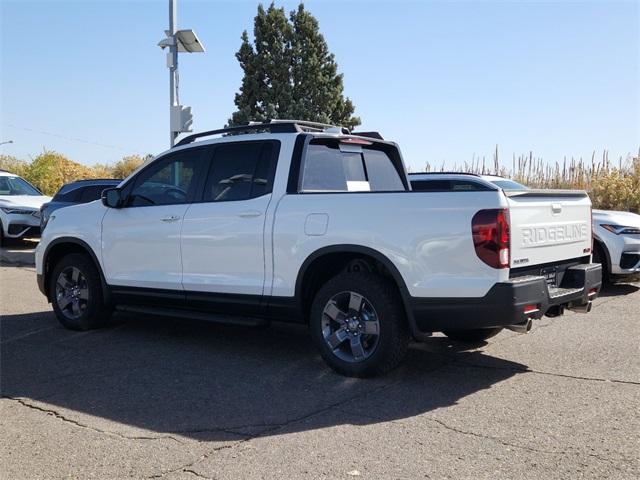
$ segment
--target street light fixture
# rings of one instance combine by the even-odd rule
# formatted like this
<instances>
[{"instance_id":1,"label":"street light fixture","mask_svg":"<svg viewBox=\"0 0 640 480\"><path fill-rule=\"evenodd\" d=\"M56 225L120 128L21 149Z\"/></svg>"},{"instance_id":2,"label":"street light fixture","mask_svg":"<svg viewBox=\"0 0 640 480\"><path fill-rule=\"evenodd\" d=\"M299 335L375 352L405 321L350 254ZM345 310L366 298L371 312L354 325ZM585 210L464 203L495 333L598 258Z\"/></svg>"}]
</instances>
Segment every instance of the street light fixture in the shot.
<instances>
[{"instance_id":1,"label":"street light fixture","mask_svg":"<svg viewBox=\"0 0 640 480\"><path fill-rule=\"evenodd\" d=\"M12 141L14 140L10 140L6 141L0 142L0 145L9 144L15 143Z\"/></svg>"},{"instance_id":2,"label":"street light fixture","mask_svg":"<svg viewBox=\"0 0 640 480\"><path fill-rule=\"evenodd\" d=\"M191 53L205 53L204 47L193 30L177 30L177 0L169 0L169 30L165 30L166 38L164 38L157 44L163 49L168 47L167 60L167 66L170 72L170 147L173 147L176 137L183 132L191 132L191 126L193 122L193 116L191 112L191 107L180 105L178 91L178 52Z\"/></svg>"}]
</instances>

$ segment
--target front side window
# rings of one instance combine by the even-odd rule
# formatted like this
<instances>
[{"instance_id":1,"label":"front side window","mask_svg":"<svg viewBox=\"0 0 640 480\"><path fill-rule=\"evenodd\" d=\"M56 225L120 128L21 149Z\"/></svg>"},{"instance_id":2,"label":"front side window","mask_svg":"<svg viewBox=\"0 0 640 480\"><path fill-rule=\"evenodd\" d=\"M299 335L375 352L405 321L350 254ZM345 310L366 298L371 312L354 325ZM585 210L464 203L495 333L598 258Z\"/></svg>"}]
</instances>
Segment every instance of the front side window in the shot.
<instances>
[{"instance_id":1,"label":"front side window","mask_svg":"<svg viewBox=\"0 0 640 480\"><path fill-rule=\"evenodd\" d=\"M21 195L34 196L39 196L43 194L26 181L19 177L15 176L0 176L0 195L15 196Z\"/></svg>"},{"instance_id":2,"label":"front side window","mask_svg":"<svg viewBox=\"0 0 640 480\"><path fill-rule=\"evenodd\" d=\"M243 200L258 197L271 192L279 148L277 142L270 141L268 142L247 142L223 144L216 147L214 153L204 190L203 202L213 202Z\"/></svg>"},{"instance_id":3,"label":"front side window","mask_svg":"<svg viewBox=\"0 0 640 480\"><path fill-rule=\"evenodd\" d=\"M167 158L161 159L144 170L138 175L131 191L128 196L128 206L147 206L180 204L190 202L196 182L195 173L198 161L201 156L201 150L186 150L171 155Z\"/></svg>"},{"instance_id":4,"label":"front side window","mask_svg":"<svg viewBox=\"0 0 640 480\"><path fill-rule=\"evenodd\" d=\"M383 151L371 148L354 148L342 149L336 141L331 143L312 143L308 146L304 162L302 190L306 192L344 192L367 191L404 191L405 187L399 174L388 155Z\"/></svg>"}]
</instances>

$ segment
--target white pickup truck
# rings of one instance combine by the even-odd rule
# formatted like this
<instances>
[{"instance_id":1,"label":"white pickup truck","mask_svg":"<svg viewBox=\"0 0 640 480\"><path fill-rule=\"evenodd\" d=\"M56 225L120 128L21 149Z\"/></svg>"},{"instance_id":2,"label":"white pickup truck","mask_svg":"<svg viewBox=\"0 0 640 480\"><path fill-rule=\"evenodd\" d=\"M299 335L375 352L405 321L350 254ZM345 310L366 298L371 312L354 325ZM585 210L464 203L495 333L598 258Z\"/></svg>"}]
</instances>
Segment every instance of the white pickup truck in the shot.
<instances>
[{"instance_id":1,"label":"white pickup truck","mask_svg":"<svg viewBox=\"0 0 640 480\"><path fill-rule=\"evenodd\" d=\"M274 121L193 134L134 173L116 188L103 191L102 200L61 209L51 216L36 252L37 282L63 325L76 330L104 326L113 310L256 325L275 320L307 323L323 358L335 370L346 375L367 376L385 372L400 362L411 338L421 339L438 330L457 340L481 341L506 328L524 332L531 328L531 319L561 314L565 307L587 312L600 287L601 265L591 263L592 240L589 197L583 192L505 191L494 186L476 190L412 192L398 146L373 132L351 133L341 128L299 121Z\"/></svg>"}]
</instances>

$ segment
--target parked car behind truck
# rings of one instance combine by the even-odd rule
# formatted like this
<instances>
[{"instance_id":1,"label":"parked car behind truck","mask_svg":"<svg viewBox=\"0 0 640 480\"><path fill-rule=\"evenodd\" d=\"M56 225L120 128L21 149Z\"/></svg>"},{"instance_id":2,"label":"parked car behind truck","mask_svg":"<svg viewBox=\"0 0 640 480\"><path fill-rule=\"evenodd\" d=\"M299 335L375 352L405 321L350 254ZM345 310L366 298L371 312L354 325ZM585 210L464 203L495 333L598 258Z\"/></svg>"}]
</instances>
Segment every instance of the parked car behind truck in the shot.
<instances>
[{"instance_id":1,"label":"parked car behind truck","mask_svg":"<svg viewBox=\"0 0 640 480\"><path fill-rule=\"evenodd\" d=\"M19 176L4 170L0 170L0 246L4 245L6 239L18 239L40 236L40 208L43 203L48 202L52 198L45 195L24 179Z\"/></svg>"},{"instance_id":2,"label":"parked car behind truck","mask_svg":"<svg viewBox=\"0 0 640 480\"><path fill-rule=\"evenodd\" d=\"M84 179L64 184L56 193L50 202L43 204L40 209L41 230L44 230L52 213L61 208L82 203L86 203L100 199L103 190L110 187L115 187L123 180L119 179Z\"/></svg>"},{"instance_id":3,"label":"parked car behind truck","mask_svg":"<svg viewBox=\"0 0 640 480\"><path fill-rule=\"evenodd\" d=\"M412 192L398 146L372 133L352 133L339 127L296 121L275 121L190 135L124 181L120 187L103 191L103 201L62 208L47 227L35 254L38 283L62 324L75 330L104 326L113 310L261 325L272 320L307 323L323 359L340 374L366 376L387 372L402 360L411 337L422 339L431 332L442 331L453 338L473 340L487 338L506 326L525 332L544 313L559 314L564 307L587 310L600 289L600 265L591 264L590 201L584 192L526 192L511 195L496 187L473 192Z\"/></svg>"},{"instance_id":4,"label":"parked car behind truck","mask_svg":"<svg viewBox=\"0 0 640 480\"><path fill-rule=\"evenodd\" d=\"M593 246L593 262L602 264L602 281L632 280L640 277L640 215L631 212L600 210L592 210L592 226L594 239ZM461 173L432 172L434 173L419 173L409 174L413 190L424 191L447 190L454 191L484 188L487 182L505 190L528 190L528 187L510 179L498 176Z\"/></svg>"}]
</instances>

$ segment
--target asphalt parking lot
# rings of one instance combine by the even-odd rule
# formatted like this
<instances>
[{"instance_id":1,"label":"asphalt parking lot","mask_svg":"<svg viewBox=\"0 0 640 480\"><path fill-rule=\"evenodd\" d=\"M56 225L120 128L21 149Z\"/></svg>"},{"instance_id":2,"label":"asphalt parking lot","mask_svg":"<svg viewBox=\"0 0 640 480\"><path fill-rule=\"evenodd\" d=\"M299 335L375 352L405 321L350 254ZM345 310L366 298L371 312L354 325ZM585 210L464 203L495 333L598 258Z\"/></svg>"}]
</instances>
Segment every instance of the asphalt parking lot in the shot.
<instances>
[{"instance_id":1,"label":"asphalt parking lot","mask_svg":"<svg viewBox=\"0 0 640 480\"><path fill-rule=\"evenodd\" d=\"M569 313L563 317L538 321L528 336L505 331L478 348L467 349L438 335L424 344L414 344L403 366L385 377L369 380L347 379L333 373L323 364L304 328L277 324L262 330L150 317L117 317L109 329L80 333L63 330L37 288L30 244L24 243L0 251L0 479L62 478L268 479L277 478L368 478L372 479L467 478L640 478L640 285L618 284L605 292L589 315Z\"/></svg>"}]
</instances>

